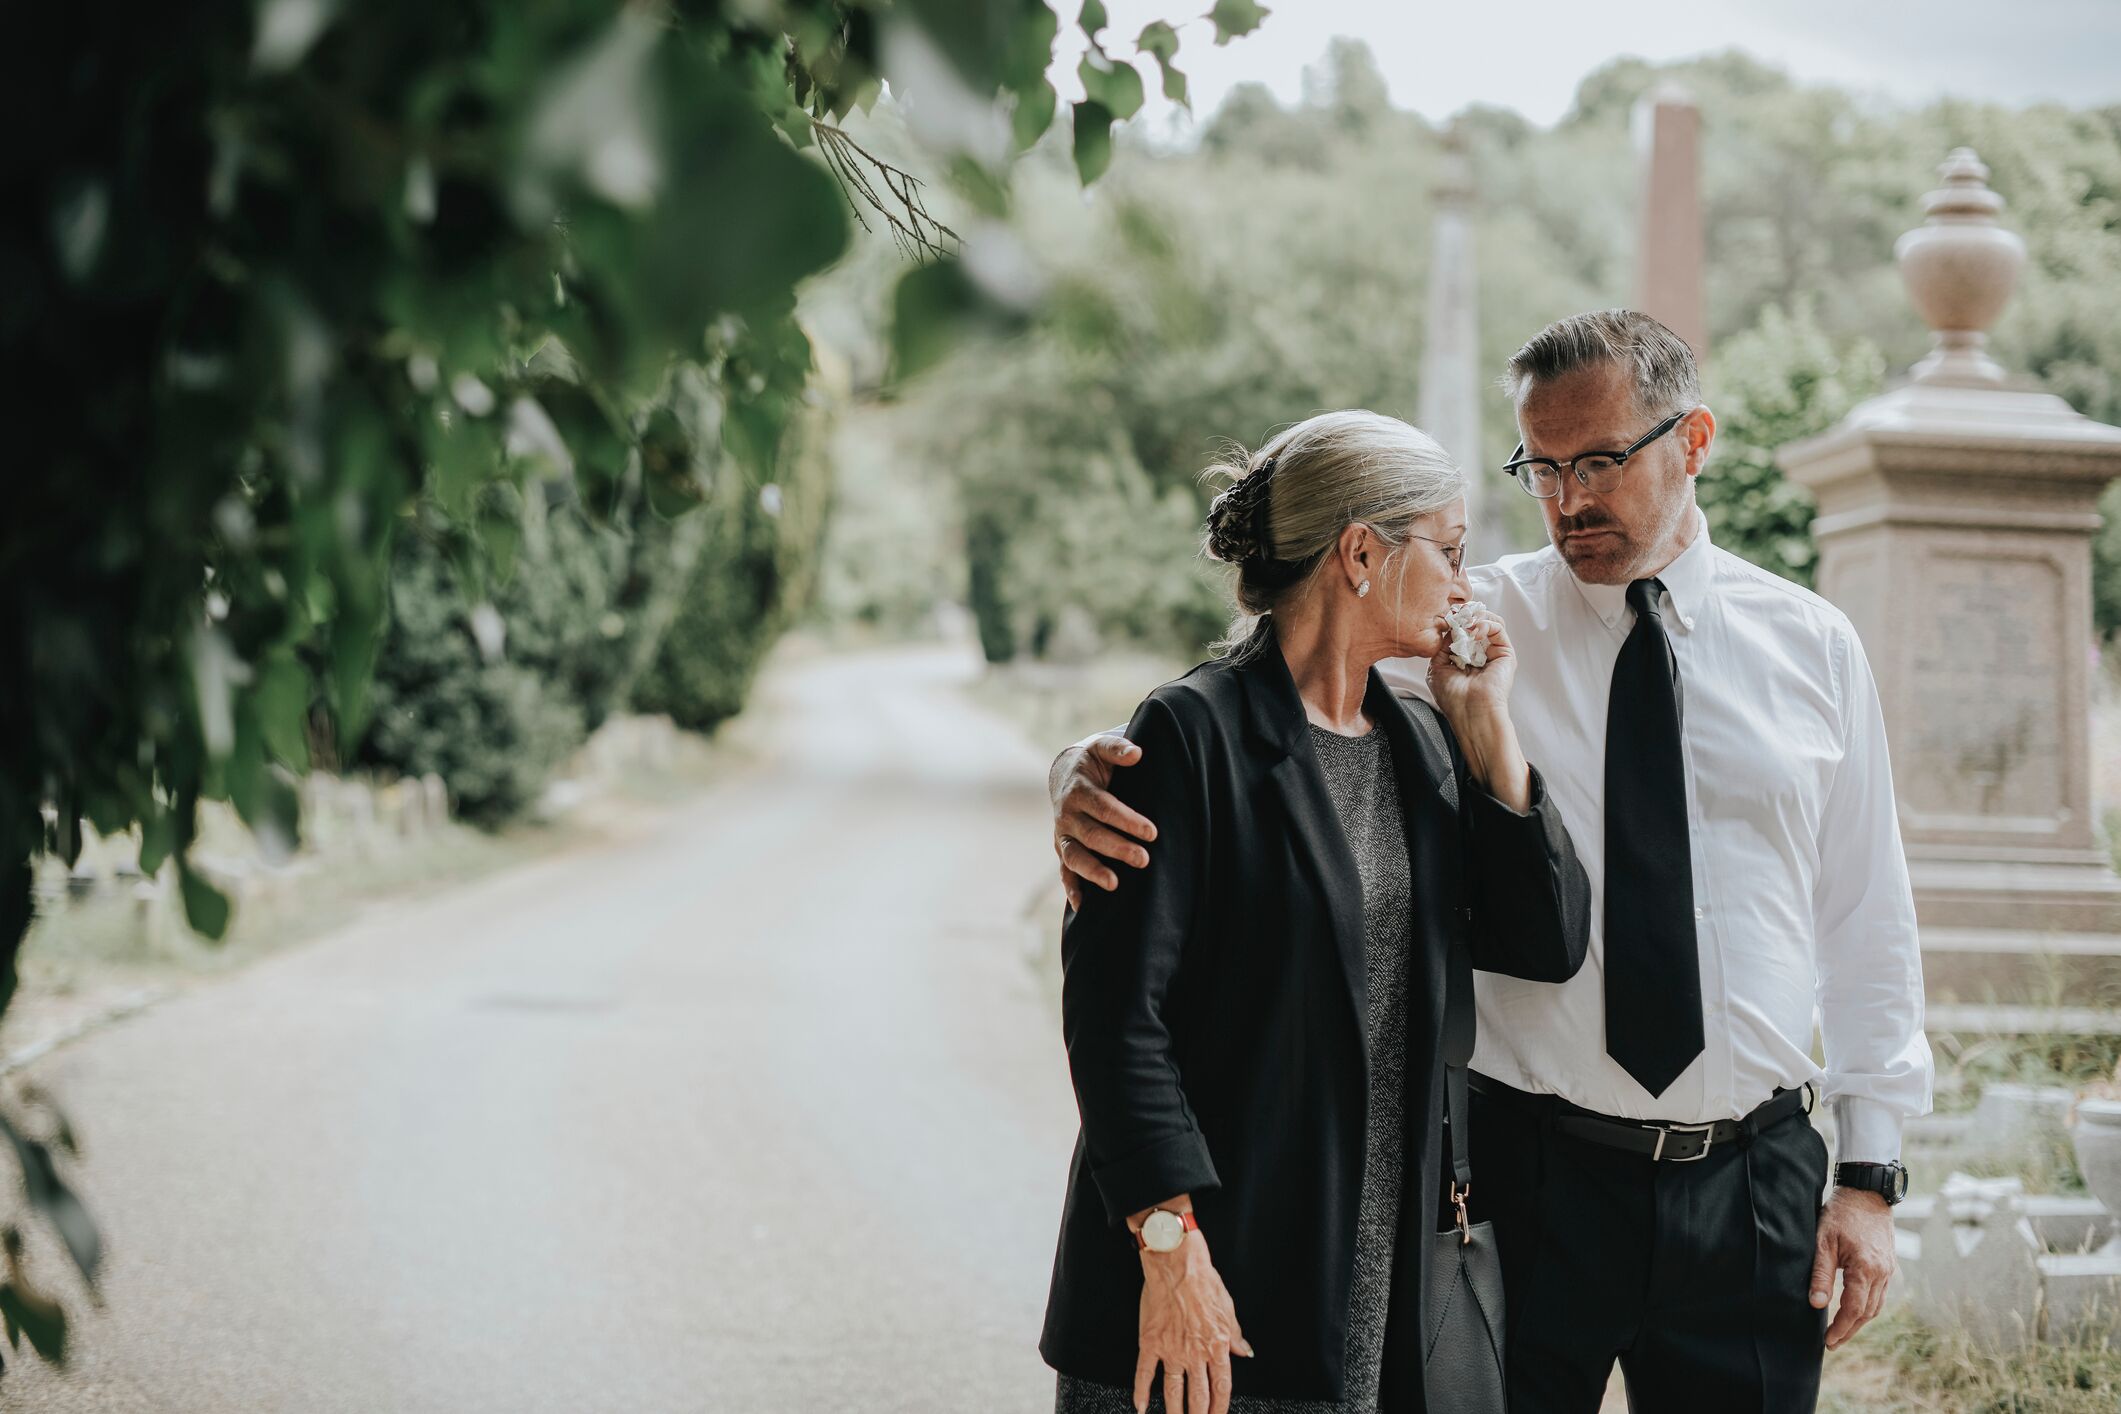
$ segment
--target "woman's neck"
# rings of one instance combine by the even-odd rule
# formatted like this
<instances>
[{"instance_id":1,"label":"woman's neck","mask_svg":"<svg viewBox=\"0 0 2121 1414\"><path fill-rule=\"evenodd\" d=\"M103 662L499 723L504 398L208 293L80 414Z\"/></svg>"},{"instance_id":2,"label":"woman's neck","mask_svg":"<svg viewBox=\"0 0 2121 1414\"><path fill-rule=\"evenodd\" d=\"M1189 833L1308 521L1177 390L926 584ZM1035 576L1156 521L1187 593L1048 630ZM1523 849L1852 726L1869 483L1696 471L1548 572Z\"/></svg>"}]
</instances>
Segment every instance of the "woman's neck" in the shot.
<instances>
[{"instance_id":1,"label":"woman's neck","mask_svg":"<svg viewBox=\"0 0 2121 1414\"><path fill-rule=\"evenodd\" d=\"M1370 668L1382 655L1370 651L1356 640L1352 616L1333 612L1330 608L1316 607L1276 616L1276 638L1311 723L1346 736L1366 733L1372 724L1363 710Z\"/></svg>"}]
</instances>

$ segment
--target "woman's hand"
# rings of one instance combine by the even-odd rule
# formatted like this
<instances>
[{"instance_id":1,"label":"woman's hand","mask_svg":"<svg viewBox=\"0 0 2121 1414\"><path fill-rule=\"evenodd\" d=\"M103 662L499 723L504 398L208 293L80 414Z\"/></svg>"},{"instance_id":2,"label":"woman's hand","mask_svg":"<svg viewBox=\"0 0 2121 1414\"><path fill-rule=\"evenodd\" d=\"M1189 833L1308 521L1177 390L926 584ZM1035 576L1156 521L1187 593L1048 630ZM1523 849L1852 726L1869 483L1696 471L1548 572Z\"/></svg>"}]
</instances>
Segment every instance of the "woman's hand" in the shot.
<instances>
[{"instance_id":1,"label":"woman's hand","mask_svg":"<svg viewBox=\"0 0 2121 1414\"><path fill-rule=\"evenodd\" d=\"M1147 1408L1158 1365L1163 1367L1164 1406L1168 1414L1226 1414L1231 1396L1231 1357L1254 1354L1238 1325L1231 1298L1210 1257L1203 1233L1191 1230L1180 1247L1168 1253L1140 1252L1144 1273L1133 1403L1138 1414Z\"/></svg>"},{"instance_id":2,"label":"woman's hand","mask_svg":"<svg viewBox=\"0 0 2121 1414\"><path fill-rule=\"evenodd\" d=\"M1478 668L1462 667L1450 656L1448 627L1444 628L1440 649L1429 661L1427 683L1437 706L1453 728L1473 779L1503 804L1520 813L1530 808L1530 776L1507 705L1517 665L1501 617L1485 610L1475 617L1471 633L1486 644L1486 664Z\"/></svg>"}]
</instances>

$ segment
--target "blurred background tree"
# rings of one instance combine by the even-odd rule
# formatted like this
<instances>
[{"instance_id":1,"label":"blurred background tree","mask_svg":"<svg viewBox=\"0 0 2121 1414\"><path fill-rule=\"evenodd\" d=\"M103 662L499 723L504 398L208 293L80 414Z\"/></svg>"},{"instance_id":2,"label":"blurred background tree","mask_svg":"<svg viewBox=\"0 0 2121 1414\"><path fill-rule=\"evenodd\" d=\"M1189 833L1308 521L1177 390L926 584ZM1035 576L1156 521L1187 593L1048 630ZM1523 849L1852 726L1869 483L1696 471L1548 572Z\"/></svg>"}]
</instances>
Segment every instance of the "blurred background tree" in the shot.
<instances>
[{"instance_id":1,"label":"blurred background tree","mask_svg":"<svg viewBox=\"0 0 2121 1414\"><path fill-rule=\"evenodd\" d=\"M1092 203L1075 197L1061 150L1036 151L1017 176L1016 227L1049 288L1022 332L956 358L844 418L843 488L862 481L827 533L830 612L865 623L924 624L936 599L968 603L989 660L1061 657L1130 644L1190 662L1218 632L1227 609L1220 580L1196 553L1206 494L1195 476L1225 438L1256 446L1277 427L1330 406L1363 405L1411 419L1417 410L1438 132L1417 115L1391 108L1367 51L1343 40L1318 62L1297 104L1242 85L1200 126L1197 143L1122 140ZM2121 422L2121 326L2098 316L2121 287L2121 109L2012 108L1952 101L1910 109L1811 84L1734 52L1672 65L1620 59L1586 77L1566 118L1544 130L1503 109L1469 109L1456 119L1476 169L1481 364L1492 371L1536 328L1569 312L1626 303L1632 290L1638 174L1629 128L1633 105L1659 83L1682 82L1702 108L1710 338L1706 390L1723 429L1700 495L1719 543L1801 583L1812 577L1811 501L1774 466L1778 446L1826 427L1925 351L1928 336L1904 295L1891 254L1950 147L1975 146L2032 258L1992 343L2006 366L2093 416ZM934 589L924 604L895 577L868 594L837 566L887 524ZM2098 623L2109 636L2121 628L2121 495L2110 495L2098 564ZM831 319L862 300L843 265L806 295L806 308ZM1498 391L1485 404L1486 476L1516 440L1509 404ZM1515 544L1476 546L1477 558L1540 543L1536 507L1505 490Z\"/></svg>"}]
</instances>

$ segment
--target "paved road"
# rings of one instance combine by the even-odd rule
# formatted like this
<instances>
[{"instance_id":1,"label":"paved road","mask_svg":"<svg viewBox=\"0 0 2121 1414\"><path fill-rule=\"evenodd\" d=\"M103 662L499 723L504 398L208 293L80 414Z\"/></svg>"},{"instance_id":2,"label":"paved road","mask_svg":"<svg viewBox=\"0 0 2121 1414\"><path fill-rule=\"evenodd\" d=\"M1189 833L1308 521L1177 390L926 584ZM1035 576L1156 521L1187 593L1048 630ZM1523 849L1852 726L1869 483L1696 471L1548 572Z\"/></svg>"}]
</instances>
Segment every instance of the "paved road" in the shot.
<instances>
[{"instance_id":1,"label":"paved road","mask_svg":"<svg viewBox=\"0 0 2121 1414\"><path fill-rule=\"evenodd\" d=\"M1039 757L955 693L973 666L964 653L923 649L796 664L767 681L753 713L767 723L773 758L673 813L650 838L548 860L437 899L396 907L76 1042L36 1069L74 1110L90 1150L82 1182L111 1240L106 1312L85 1322L77 1367L61 1379L22 1361L0 1387L7 1407L75 1411L1029 1411L1051 1406L1051 1384L1034 1350L1075 1117L1055 1029L1024 956L1023 905L1048 868Z\"/></svg>"}]
</instances>

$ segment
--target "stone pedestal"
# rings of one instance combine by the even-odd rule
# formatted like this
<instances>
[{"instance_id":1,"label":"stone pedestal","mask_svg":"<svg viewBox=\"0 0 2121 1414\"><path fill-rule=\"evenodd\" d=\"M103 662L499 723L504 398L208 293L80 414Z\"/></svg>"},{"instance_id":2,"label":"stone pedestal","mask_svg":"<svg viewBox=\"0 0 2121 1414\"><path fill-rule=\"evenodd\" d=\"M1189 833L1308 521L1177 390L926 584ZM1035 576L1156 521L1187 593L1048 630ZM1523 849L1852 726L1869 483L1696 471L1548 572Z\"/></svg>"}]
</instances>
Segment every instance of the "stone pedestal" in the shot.
<instances>
[{"instance_id":1,"label":"stone pedestal","mask_svg":"<svg viewBox=\"0 0 2121 1414\"><path fill-rule=\"evenodd\" d=\"M1780 451L1781 466L1818 498L1819 590L1849 614L1861 635L1883 698L1902 828L1923 925L2068 934L2121 934L2121 890L2098 839L2090 795L2089 676L2092 659L2090 540L2101 524L2094 504L2107 481L2121 475L2121 430L2080 416L2058 397L2011 387L1984 349L1986 329L2007 303L2024 247L1994 222L2001 200L1985 188L1987 169L1963 148L1943 166L1944 187L1927 198L1928 224L1903 238L1897 250L1915 304L1936 331L1936 348L1904 385L1858 407L1835 429Z\"/></svg>"},{"instance_id":2,"label":"stone pedestal","mask_svg":"<svg viewBox=\"0 0 2121 1414\"><path fill-rule=\"evenodd\" d=\"M1700 114L1690 95L1679 85L1667 82L1638 102L1632 120L1641 174L1635 308L1658 319L1689 344L1699 362L1706 362L1705 236L1702 213L1699 148Z\"/></svg>"}]
</instances>

